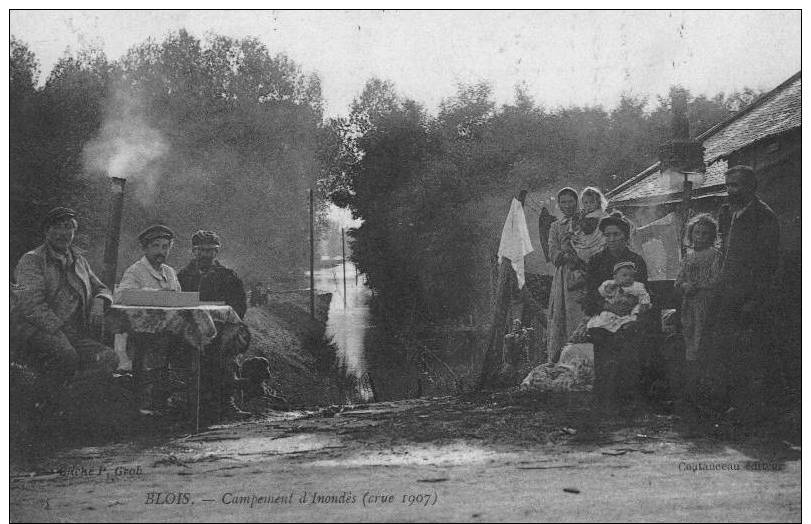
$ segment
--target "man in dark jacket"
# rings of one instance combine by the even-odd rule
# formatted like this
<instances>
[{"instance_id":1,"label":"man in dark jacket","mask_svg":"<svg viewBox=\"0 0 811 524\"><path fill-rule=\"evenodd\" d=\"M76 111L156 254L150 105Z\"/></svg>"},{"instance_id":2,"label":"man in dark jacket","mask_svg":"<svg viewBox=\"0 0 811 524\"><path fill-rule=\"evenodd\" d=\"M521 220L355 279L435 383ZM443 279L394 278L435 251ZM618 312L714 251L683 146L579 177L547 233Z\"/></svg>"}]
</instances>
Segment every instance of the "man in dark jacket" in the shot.
<instances>
[{"instance_id":1,"label":"man in dark jacket","mask_svg":"<svg viewBox=\"0 0 811 524\"><path fill-rule=\"evenodd\" d=\"M714 334L706 351L712 359L711 367L721 385L721 409L732 405L739 416L755 416L768 410L767 392L778 378L768 371L774 367L771 361L775 357L769 350L771 320L769 305L779 261L779 224L775 212L756 196L757 183L754 170L750 167L738 165L731 168L725 173L729 207L719 214L727 220L722 220L721 231L728 231L724 236L725 258L719 277L710 324Z\"/></svg>"},{"instance_id":2,"label":"man in dark jacket","mask_svg":"<svg viewBox=\"0 0 811 524\"><path fill-rule=\"evenodd\" d=\"M177 274L182 291L199 291L201 301L221 301L232 307L242 319L247 310L247 299L243 284L236 272L221 265L216 258L221 246L219 237L215 232L199 230L192 237L192 250L195 258ZM245 324L235 325L228 324L222 327L217 337L212 343L217 349L206 354L203 364L204 379L207 383L206 392L213 395L207 405L217 405L219 414L232 418L244 418L251 415L237 408L235 400L237 384L237 366L235 357L246 350L250 342L250 332ZM215 415L209 411L208 415Z\"/></svg>"},{"instance_id":3,"label":"man in dark jacket","mask_svg":"<svg viewBox=\"0 0 811 524\"><path fill-rule=\"evenodd\" d=\"M242 319L247 311L247 299L243 284L236 272L221 265L216 258L221 246L219 237L214 231L196 231L192 238L192 251L195 258L177 274L183 291L199 291L201 301L223 301L234 309Z\"/></svg>"},{"instance_id":4,"label":"man in dark jacket","mask_svg":"<svg viewBox=\"0 0 811 524\"><path fill-rule=\"evenodd\" d=\"M23 353L19 358L42 374L45 381L50 382L49 393L56 396L62 387L80 369L97 369L111 374L117 360L113 351L91 337L92 327L99 325L102 311L93 304L95 298L102 298L108 305L113 301L109 291L93 272L85 258L72 245L77 227L76 212L68 208L61 207L50 210L43 222L45 243L22 256L16 268L16 305L12 314L12 330L14 342L20 344Z\"/></svg>"}]
</instances>

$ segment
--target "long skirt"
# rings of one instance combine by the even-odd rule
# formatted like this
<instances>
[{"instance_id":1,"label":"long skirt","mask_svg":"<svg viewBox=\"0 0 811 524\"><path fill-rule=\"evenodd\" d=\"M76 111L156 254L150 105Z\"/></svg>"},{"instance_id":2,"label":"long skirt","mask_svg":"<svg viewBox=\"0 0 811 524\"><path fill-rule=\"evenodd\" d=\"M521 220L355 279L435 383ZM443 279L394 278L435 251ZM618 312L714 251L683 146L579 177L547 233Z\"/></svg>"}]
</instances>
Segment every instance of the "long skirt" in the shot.
<instances>
[{"instance_id":1,"label":"long skirt","mask_svg":"<svg viewBox=\"0 0 811 524\"><path fill-rule=\"evenodd\" d=\"M568 341L574 331L585 317L581 304L585 294L585 289L569 290L567 286L568 274L571 270L566 265L562 265L556 269L553 279L549 304L548 319L547 350L547 358L549 362L557 362L562 348Z\"/></svg>"},{"instance_id":2,"label":"long skirt","mask_svg":"<svg viewBox=\"0 0 811 524\"><path fill-rule=\"evenodd\" d=\"M706 346L704 339L706 335L708 318L713 298L713 293L708 290L699 290L696 294L690 297L685 297L682 303L681 313L682 329L685 345L685 360L690 361L694 361L698 360L701 348Z\"/></svg>"},{"instance_id":3,"label":"long skirt","mask_svg":"<svg viewBox=\"0 0 811 524\"><path fill-rule=\"evenodd\" d=\"M595 398L607 404L619 404L636 401L642 397L641 373L646 363L645 338L643 333L633 330L628 326L614 333L601 328L593 328L588 331L594 345L594 370L595 374L594 391Z\"/></svg>"}]
</instances>

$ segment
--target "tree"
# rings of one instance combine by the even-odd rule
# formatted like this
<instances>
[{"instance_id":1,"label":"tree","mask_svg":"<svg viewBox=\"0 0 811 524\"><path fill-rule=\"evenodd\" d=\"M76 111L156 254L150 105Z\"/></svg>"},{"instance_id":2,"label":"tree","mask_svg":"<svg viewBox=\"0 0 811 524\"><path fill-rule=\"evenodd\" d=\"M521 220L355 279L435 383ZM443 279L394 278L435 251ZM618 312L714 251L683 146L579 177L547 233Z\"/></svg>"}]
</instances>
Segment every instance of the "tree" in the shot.
<instances>
[{"instance_id":1,"label":"tree","mask_svg":"<svg viewBox=\"0 0 811 524\"><path fill-rule=\"evenodd\" d=\"M103 53L93 48L83 50L74 56L67 54L60 59L49 74L43 87L37 87L38 66L35 58L25 45L12 38L11 49L11 102L10 123L13 130L11 137L10 166L12 246L11 251L12 265L21 254L41 241L39 219L49 209L58 205L66 205L82 208L94 200L93 191L82 177L81 153L84 146L101 124L101 106L106 90L110 67ZM86 246L95 229L93 216L83 221L77 244Z\"/></svg>"},{"instance_id":2,"label":"tree","mask_svg":"<svg viewBox=\"0 0 811 524\"><path fill-rule=\"evenodd\" d=\"M33 95L36 89L40 71L39 63L34 54L27 45L11 35L10 40L9 65L10 93L18 99L25 96L29 96Z\"/></svg>"},{"instance_id":3,"label":"tree","mask_svg":"<svg viewBox=\"0 0 811 524\"><path fill-rule=\"evenodd\" d=\"M9 123L11 132L9 138L10 236L10 254L13 266L19 256L30 247L30 238L38 236L38 225L31 206L40 206L45 197L44 192L48 185L35 184L41 179L41 158L33 153L43 141L38 124L39 114L39 102L37 90L37 84L39 76L39 63L26 44L11 36L10 41L9 64Z\"/></svg>"},{"instance_id":4,"label":"tree","mask_svg":"<svg viewBox=\"0 0 811 524\"><path fill-rule=\"evenodd\" d=\"M100 261L109 195L107 174L128 178L119 268L123 268L141 254L135 238L141 229L154 222L167 222L179 236L175 264L182 263L191 234L201 228L217 230L224 239L223 259L243 273L262 278L284 273L297 274L307 261L308 188L315 187L325 168L321 160L325 133L320 85L317 75L303 73L298 65L282 54L273 55L257 40L211 35L203 41L182 30L159 41L151 39L130 49L121 59L111 62L94 48L66 54L50 72L43 87L35 87L36 61L24 45L12 39L10 50L13 100L29 97L36 103L23 114L24 104L15 104L19 114L12 117L12 129L30 129L30 136L15 132L12 136L20 145L12 150L12 181L18 185L19 204L12 211L12 233L20 225L19 248L12 249L12 262L37 239L35 222L50 206L72 204L82 214L80 233L90 250L91 263Z\"/></svg>"},{"instance_id":5,"label":"tree","mask_svg":"<svg viewBox=\"0 0 811 524\"><path fill-rule=\"evenodd\" d=\"M349 117L331 121L326 188L333 202L351 209L364 223L353 235L354 259L377 292L377 306L400 323L448 321L473 314L481 320L489 313L490 269L509 202L521 189L540 191L551 197L565 184L580 189L589 184L607 190L654 163L659 145L670 138L669 99L661 99L651 111L647 99L624 96L611 112L599 107L569 107L546 112L518 85L514 104L495 107L488 84L460 85L455 95L441 102L439 114L432 119L412 103L398 96L392 83L373 78L353 104ZM684 98L695 134L727 116L725 98L692 97L687 91L674 87Z\"/></svg>"},{"instance_id":6,"label":"tree","mask_svg":"<svg viewBox=\"0 0 811 524\"><path fill-rule=\"evenodd\" d=\"M293 273L306 262L308 226L307 189L314 187L323 170L319 160L320 142L323 138L320 85L317 75L304 75L298 66L284 55L272 55L257 39L237 39L213 34L204 42L181 30L160 42L149 41L131 50L122 62L118 88L125 93L124 100L138 100L138 112L144 127L155 130L166 147L166 153L150 162L148 175L136 173L133 182L141 187L141 201L134 201L132 222L140 227L155 220L170 221L186 239L196 228L218 229L227 245L222 254L230 264L259 278L280 273ZM114 105L109 109L111 119L123 109Z\"/></svg>"}]
</instances>

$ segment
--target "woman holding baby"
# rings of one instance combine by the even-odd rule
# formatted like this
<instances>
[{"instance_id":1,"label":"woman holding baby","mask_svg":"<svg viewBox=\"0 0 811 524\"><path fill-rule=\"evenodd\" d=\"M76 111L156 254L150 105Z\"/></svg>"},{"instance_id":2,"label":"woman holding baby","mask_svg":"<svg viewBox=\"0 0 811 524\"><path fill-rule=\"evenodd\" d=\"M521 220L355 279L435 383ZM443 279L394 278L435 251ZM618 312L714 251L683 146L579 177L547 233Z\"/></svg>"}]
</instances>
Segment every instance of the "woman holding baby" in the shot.
<instances>
[{"instance_id":1,"label":"woman holding baby","mask_svg":"<svg viewBox=\"0 0 811 524\"><path fill-rule=\"evenodd\" d=\"M585 188L579 197L574 189L567 187L560 190L557 195L558 206L563 216L551 224L549 235L549 256L555 267L551 291L548 315L547 355L549 362L557 362L561 350L577 327L584 321L583 301L586 297L586 267L591 258L603 249L604 245L603 235L598 226L601 219L605 218L605 199L600 191L592 187Z\"/></svg>"},{"instance_id":2,"label":"woman holding baby","mask_svg":"<svg viewBox=\"0 0 811 524\"><path fill-rule=\"evenodd\" d=\"M586 296L583 303L584 313L590 317L587 325L589 335L594 345L595 382L594 387L595 398L602 402L611 403L633 401L636 397L639 389L641 365L644 360L648 334L655 332L650 314L651 302L646 287L648 278L646 265L642 257L628 248L631 226L630 222L619 212L601 219L599 226L604 238L605 246L601 251L592 257L586 268Z\"/></svg>"}]
</instances>

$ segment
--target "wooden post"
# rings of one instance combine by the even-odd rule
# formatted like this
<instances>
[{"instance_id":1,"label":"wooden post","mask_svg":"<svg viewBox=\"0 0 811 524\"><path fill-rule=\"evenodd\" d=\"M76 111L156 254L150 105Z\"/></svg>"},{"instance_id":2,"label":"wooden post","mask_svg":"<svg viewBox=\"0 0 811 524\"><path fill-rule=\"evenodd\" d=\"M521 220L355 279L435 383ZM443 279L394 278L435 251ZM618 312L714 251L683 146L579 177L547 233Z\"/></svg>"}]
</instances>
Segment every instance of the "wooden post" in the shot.
<instances>
[{"instance_id":1,"label":"wooden post","mask_svg":"<svg viewBox=\"0 0 811 524\"><path fill-rule=\"evenodd\" d=\"M314 320L316 318L315 311L314 266L314 247L315 243L314 238L314 208L313 191L311 188L309 191L310 217L310 308L311 316Z\"/></svg>"},{"instance_id":2,"label":"wooden post","mask_svg":"<svg viewBox=\"0 0 811 524\"><path fill-rule=\"evenodd\" d=\"M343 293L344 309L346 309L347 305L346 268L345 243L344 233L344 229L342 226L341 230L342 240L342 248L343 282Z\"/></svg>"},{"instance_id":3,"label":"wooden post","mask_svg":"<svg viewBox=\"0 0 811 524\"><path fill-rule=\"evenodd\" d=\"M686 172L684 176L682 201L681 206L681 221L682 225L680 235L680 240L679 240L682 259L686 254L686 247L684 242L684 238L690 213L693 183L689 180Z\"/></svg>"},{"instance_id":4,"label":"wooden post","mask_svg":"<svg viewBox=\"0 0 811 524\"><path fill-rule=\"evenodd\" d=\"M482 362L482 367L476 389L481 390L492 384L499 372L499 364L502 357L505 331L510 304L510 296L512 292L512 283L511 274L513 270L509 259L501 257L495 269L497 273L492 306L489 340Z\"/></svg>"},{"instance_id":5,"label":"wooden post","mask_svg":"<svg viewBox=\"0 0 811 524\"><path fill-rule=\"evenodd\" d=\"M201 355L204 349L203 343L197 347L195 354L196 380L195 414L195 434L199 434L200 430L200 410L201 388L201 375L202 377L201 368L202 363L201 360Z\"/></svg>"}]
</instances>

